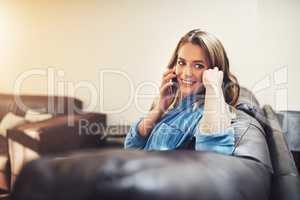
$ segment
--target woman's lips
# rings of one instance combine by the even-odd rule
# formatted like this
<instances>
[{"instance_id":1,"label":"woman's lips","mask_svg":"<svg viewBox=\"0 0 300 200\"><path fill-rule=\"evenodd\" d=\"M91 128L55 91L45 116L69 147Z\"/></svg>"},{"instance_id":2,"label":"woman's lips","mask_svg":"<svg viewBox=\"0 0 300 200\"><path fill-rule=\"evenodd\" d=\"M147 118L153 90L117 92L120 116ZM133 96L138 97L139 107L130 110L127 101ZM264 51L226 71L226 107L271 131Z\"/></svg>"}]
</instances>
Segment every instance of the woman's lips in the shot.
<instances>
[{"instance_id":1,"label":"woman's lips","mask_svg":"<svg viewBox=\"0 0 300 200\"><path fill-rule=\"evenodd\" d=\"M197 82L195 81L184 79L180 79L182 84L186 86L191 86L195 83Z\"/></svg>"}]
</instances>

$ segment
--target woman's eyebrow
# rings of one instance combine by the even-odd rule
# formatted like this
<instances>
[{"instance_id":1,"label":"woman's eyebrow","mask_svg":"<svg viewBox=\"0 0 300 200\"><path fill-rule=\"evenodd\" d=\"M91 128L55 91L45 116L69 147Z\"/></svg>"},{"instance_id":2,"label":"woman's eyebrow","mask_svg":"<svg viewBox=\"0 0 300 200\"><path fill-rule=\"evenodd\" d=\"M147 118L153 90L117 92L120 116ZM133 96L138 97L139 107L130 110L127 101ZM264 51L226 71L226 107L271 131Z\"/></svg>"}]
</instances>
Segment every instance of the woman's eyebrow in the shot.
<instances>
[{"instance_id":1,"label":"woman's eyebrow","mask_svg":"<svg viewBox=\"0 0 300 200\"><path fill-rule=\"evenodd\" d=\"M195 61L191 61L195 63L196 62L206 63L202 60L193 60ZM185 62L185 59L180 57L177 57L181 60L184 60Z\"/></svg>"}]
</instances>

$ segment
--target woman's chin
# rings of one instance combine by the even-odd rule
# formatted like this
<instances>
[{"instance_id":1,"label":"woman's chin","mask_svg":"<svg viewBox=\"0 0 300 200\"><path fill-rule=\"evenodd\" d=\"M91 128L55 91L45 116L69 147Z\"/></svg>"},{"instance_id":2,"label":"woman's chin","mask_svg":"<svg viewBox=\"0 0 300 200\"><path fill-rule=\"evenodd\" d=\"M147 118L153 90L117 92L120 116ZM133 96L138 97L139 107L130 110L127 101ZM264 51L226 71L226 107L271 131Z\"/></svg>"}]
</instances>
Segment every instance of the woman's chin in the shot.
<instances>
[{"instance_id":1,"label":"woman's chin","mask_svg":"<svg viewBox=\"0 0 300 200\"><path fill-rule=\"evenodd\" d=\"M188 95L196 94L202 91L203 91L204 88L203 87L199 87L195 88L193 87L191 88L183 86L184 87L180 87L180 90L183 97L190 96Z\"/></svg>"}]
</instances>

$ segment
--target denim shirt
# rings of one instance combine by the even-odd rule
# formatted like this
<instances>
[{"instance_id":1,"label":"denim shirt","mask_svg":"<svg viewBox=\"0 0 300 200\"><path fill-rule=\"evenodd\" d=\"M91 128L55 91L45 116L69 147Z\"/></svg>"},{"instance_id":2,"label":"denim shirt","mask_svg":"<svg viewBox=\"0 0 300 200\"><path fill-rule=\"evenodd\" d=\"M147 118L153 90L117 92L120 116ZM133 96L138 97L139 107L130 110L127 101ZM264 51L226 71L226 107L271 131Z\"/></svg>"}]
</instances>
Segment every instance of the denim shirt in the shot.
<instances>
[{"instance_id":1,"label":"denim shirt","mask_svg":"<svg viewBox=\"0 0 300 200\"><path fill-rule=\"evenodd\" d=\"M139 123L143 120L143 117L133 123L126 137L124 144L124 148L129 148L149 150L173 150L178 148L185 142L194 136L196 140L195 145L195 150L212 151L229 155L233 153L234 149L234 130L232 126L225 129L224 132L204 134L199 131L199 122L202 116L204 108L202 103L197 109L193 111L192 107L197 98L193 95L191 95L186 97L174 108L163 116L160 120L154 127L147 137L143 137L139 135L138 130Z\"/></svg>"}]
</instances>

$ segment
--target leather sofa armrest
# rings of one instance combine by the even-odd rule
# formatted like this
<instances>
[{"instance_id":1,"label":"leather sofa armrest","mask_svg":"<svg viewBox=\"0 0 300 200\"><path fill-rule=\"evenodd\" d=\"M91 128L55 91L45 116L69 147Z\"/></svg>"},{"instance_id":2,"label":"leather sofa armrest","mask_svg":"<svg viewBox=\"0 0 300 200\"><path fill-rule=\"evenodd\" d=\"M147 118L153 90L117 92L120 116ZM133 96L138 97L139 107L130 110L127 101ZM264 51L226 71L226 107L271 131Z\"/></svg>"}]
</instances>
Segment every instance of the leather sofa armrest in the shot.
<instances>
[{"instance_id":1,"label":"leather sofa armrest","mask_svg":"<svg viewBox=\"0 0 300 200\"><path fill-rule=\"evenodd\" d=\"M57 116L51 119L40 122L30 123L25 124L14 128L15 129L8 130L8 138L23 145L28 148L40 154L40 155L47 154L52 154L61 153L69 151L76 150L83 148L91 148L95 147L100 144L105 132L106 124L106 115L101 113L90 113L86 112L88 113L84 113L73 115L69 115Z\"/></svg>"},{"instance_id":2,"label":"leather sofa armrest","mask_svg":"<svg viewBox=\"0 0 300 200\"><path fill-rule=\"evenodd\" d=\"M292 151L296 151L300 152L300 111L281 111L276 113L283 131L285 137L287 141L289 149Z\"/></svg>"},{"instance_id":3,"label":"leather sofa armrest","mask_svg":"<svg viewBox=\"0 0 300 200\"><path fill-rule=\"evenodd\" d=\"M269 124L268 125L268 142L270 150L274 172L272 179L272 188L271 199L277 200L290 199L295 199L295 200L300 198L300 179L295 163L289 150L283 133L282 127L279 120L277 115L270 105L264 105L264 111Z\"/></svg>"},{"instance_id":4,"label":"leather sofa armrest","mask_svg":"<svg viewBox=\"0 0 300 200\"><path fill-rule=\"evenodd\" d=\"M281 111L277 112L277 115L281 125L283 131L283 135L284 135L287 142L288 147L291 152L298 170L299 173L300 171L300 111L291 111L287 110L289 111Z\"/></svg>"}]
</instances>

